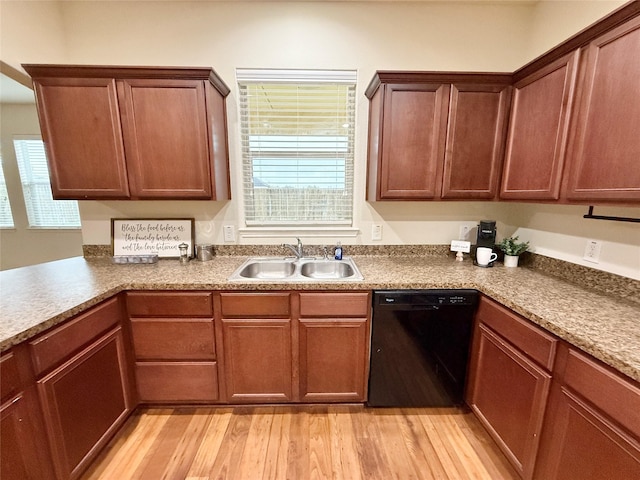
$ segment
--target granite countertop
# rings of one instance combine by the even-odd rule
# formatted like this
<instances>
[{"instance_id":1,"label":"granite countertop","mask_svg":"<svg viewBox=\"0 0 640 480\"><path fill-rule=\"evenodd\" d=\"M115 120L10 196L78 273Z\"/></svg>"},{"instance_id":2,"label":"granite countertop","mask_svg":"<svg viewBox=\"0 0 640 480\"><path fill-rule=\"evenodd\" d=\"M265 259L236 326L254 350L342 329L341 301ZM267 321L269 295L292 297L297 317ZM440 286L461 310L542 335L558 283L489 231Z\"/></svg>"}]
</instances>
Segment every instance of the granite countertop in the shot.
<instances>
[{"instance_id":1,"label":"granite countertop","mask_svg":"<svg viewBox=\"0 0 640 480\"><path fill-rule=\"evenodd\" d=\"M228 278L247 256L218 256L208 262L193 261L181 266L177 260L162 260L152 265L113 265L109 258L74 258L0 272L0 352L29 338L121 291L131 289L140 290L343 290L450 288L472 288L478 290L581 349L640 382L640 304L582 287L528 268L506 268L499 264L492 268L475 268L470 261L456 262L450 256L354 256L354 260L365 278L362 282L285 283L281 282L228 282Z\"/></svg>"}]
</instances>

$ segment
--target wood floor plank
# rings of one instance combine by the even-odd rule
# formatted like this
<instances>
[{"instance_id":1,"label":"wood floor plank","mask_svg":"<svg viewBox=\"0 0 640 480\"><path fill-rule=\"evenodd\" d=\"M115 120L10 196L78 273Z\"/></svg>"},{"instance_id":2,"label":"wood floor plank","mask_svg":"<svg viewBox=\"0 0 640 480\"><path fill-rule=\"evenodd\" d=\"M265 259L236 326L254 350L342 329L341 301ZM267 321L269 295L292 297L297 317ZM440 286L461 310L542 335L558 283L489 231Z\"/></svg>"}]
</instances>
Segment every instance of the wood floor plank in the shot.
<instances>
[{"instance_id":1,"label":"wood floor plank","mask_svg":"<svg viewBox=\"0 0 640 480\"><path fill-rule=\"evenodd\" d=\"M310 410L309 419L309 448L310 480L318 480L335 478L332 471L330 432L328 417L328 407L324 406L320 407L314 407Z\"/></svg>"},{"instance_id":2,"label":"wood floor plank","mask_svg":"<svg viewBox=\"0 0 640 480\"><path fill-rule=\"evenodd\" d=\"M191 416L191 420L175 447L174 452L161 478L164 480L183 479L186 477L201 443L211 419L211 409L196 409Z\"/></svg>"},{"instance_id":3,"label":"wood floor plank","mask_svg":"<svg viewBox=\"0 0 640 480\"><path fill-rule=\"evenodd\" d=\"M401 414L400 409L390 408L386 409L379 409L371 413L376 422L377 426L380 432L380 436L384 444L385 451L393 452L393 455L387 455L387 461L392 474L392 478L408 480L422 478L428 478L419 475L414 466L409 449L398 423L396 417Z\"/></svg>"},{"instance_id":4,"label":"wood floor plank","mask_svg":"<svg viewBox=\"0 0 640 480\"><path fill-rule=\"evenodd\" d=\"M401 414L396 415L396 419L408 450L415 469L421 478L428 479L446 479L447 475L438 454L429 440L421 421L413 409L400 409Z\"/></svg>"},{"instance_id":5,"label":"wood floor plank","mask_svg":"<svg viewBox=\"0 0 640 480\"><path fill-rule=\"evenodd\" d=\"M309 415L307 406L293 414L290 429L290 435L287 454L287 478L294 479L309 479Z\"/></svg>"},{"instance_id":6,"label":"wood floor plank","mask_svg":"<svg viewBox=\"0 0 640 480\"><path fill-rule=\"evenodd\" d=\"M251 416L251 423L249 429L239 472L239 478L256 479L262 479L264 470L266 454L268 450L274 413L274 407L256 407Z\"/></svg>"},{"instance_id":7,"label":"wood floor plank","mask_svg":"<svg viewBox=\"0 0 640 480\"><path fill-rule=\"evenodd\" d=\"M266 456L262 479L265 480L283 480L287 479L288 456L290 439L291 421L295 412L289 407L281 407L274 411L273 421L271 427L271 433Z\"/></svg>"},{"instance_id":8,"label":"wood floor plank","mask_svg":"<svg viewBox=\"0 0 640 480\"><path fill-rule=\"evenodd\" d=\"M210 480L228 480L236 478L240 478L238 474L240 468L245 446L251 423L253 408L251 407L234 408L234 410L227 429L223 438L221 447L212 465L209 475Z\"/></svg>"},{"instance_id":9,"label":"wood floor plank","mask_svg":"<svg viewBox=\"0 0 640 480\"><path fill-rule=\"evenodd\" d=\"M112 479L121 478L134 479L134 473L142 462L167 422L171 417L174 409L157 409L150 411L144 411L135 414L128 420L127 424L135 425L134 431L130 432L126 428L118 434L114 443L114 447L107 450L105 458L100 457L94 465L104 464L105 468L100 470L99 475L86 477L88 479ZM120 438L124 438L125 442L118 447Z\"/></svg>"},{"instance_id":10,"label":"wood floor plank","mask_svg":"<svg viewBox=\"0 0 640 480\"><path fill-rule=\"evenodd\" d=\"M354 428L359 461L360 461L361 473L363 477L372 480L386 480L394 477L390 468L390 463L385 452L385 440L380 436L372 410L363 410L363 412L354 414L351 416Z\"/></svg>"},{"instance_id":11,"label":"wood floor plank","mask_svg":"<svg viewBox=\"0 0 640 480\"><path fill-rule=\"evenodd\" d=\"M156 439L136 471L133 478L141 480L158 480L163 478L164 473L169 467L171 461L191 420L192 415L188 414L188 410L179 409L175 409L172 414L164 425Z\"/></svg>"},{"instance_id":12,"label":"wood floor plank","mask_svg":"<svg viewBox=\"0 0 640 480\"><path fill-rule=\"evenodd\" d=\"M391 479L446 480L517 480L518 476L474 415L465 409L373 409L357 405L307 406L227 407L164 409L144 408L133 415L82 480L158 480L163 478L171 480L387 480Z\"/></svg>"},{"instance_id":13,"label":"wood floor plank","mask_svg":"<svg viewBox=\"0 0 640 480\"><path fill-rule=\"evenodd\" d=\"M336 406L331 406L328 410L328 417L330 433L332 472L336 480L359 480L362 478L359 466L357 448L354 435L353 424L351 420L351 412L362 412L362 407Z\"/></svg>"},{"instance_id":14,"label":"wood floor plank","mask_svg":"<svg viewBox=\"0 0 640 480\"><path fill-rule=\"evenodd\" d=\"M208 479L213 464L219 452L232 415L232 408L224 409L212 409L209 422L197 452L196 453L191 467L187 473L187 479Z\"/></svg>"}]
</instances>

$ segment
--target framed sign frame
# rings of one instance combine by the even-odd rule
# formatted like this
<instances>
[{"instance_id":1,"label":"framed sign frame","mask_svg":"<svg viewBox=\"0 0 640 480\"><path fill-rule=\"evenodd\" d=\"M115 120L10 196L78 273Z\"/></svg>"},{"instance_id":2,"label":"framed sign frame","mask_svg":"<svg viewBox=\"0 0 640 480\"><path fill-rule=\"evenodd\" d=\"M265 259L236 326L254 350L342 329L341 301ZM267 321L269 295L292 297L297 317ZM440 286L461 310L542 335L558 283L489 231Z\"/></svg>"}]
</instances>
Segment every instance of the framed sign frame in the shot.
<instances>
[{"instance_id":1,"label":"framed sign frame","mask_svg":"<svg viewBox=\"0 0 640 480\"><path fill-rule=\"evenodd\" d=\"M127 256L156 255L160 258L179 258L179 245L185 243L189 246L188 251L190 256L193 257L195 233L194 218L150 218L135 219L111 218L111 230L112 252L113 256Z\"/></svg>"}]
</instances>

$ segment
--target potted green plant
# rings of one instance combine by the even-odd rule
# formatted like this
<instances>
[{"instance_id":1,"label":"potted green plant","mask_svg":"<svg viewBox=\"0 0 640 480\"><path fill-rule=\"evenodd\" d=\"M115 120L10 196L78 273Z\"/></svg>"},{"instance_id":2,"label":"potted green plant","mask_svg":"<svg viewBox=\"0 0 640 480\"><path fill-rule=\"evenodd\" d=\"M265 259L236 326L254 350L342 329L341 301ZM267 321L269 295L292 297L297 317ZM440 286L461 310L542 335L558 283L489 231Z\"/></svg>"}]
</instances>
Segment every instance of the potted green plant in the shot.
<instances>
[{"instance_id":1,"label":"potted green plant","mask_svg":"<svg viewBox=\"0 0 640 480\"><path fill-rule=\"evenodd\" d=\"M519 238L517 235L512 237L504 238L498 245L500 249L504 252L504 263L505 267L517 267L518 263L519 255L527 251L529 247L529 242L518 242Z\"/></svg>"}]
</instances>

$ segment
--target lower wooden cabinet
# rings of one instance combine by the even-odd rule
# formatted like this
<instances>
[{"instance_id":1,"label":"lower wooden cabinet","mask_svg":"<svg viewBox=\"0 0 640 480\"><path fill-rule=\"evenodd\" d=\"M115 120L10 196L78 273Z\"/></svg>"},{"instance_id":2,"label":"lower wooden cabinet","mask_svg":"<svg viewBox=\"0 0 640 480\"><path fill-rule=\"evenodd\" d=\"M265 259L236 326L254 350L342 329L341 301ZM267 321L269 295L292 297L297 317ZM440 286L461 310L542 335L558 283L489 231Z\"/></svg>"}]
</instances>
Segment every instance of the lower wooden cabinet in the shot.
<instances>
[{"instance_id":1,"label":"lower wooden cabinet","mask_svg":"<svg viewBox=\"0 0 640 480\"><path fill-rule=\"evenodd\" d=\"M38 381L38 388L46 425L49 436L57 477L61 479L78 478L83 471L125 420L133 407L130 401L128 370L122 331L119 327L106 334Z\"/></svg>"},{"instance_id":2,"label":"lower wooden cabinet","mask_svg":"<svg viewBox=\"0 0 640 480\"><path fill-rule=\"evenodd\" d=\"M371 298L369 292L354 292L328 293L317 292L313 293L300 293L299 344L299 364L300 380L299 384L300 402L362 402L366 400L366 392L369 352L369 317Z\"/></svg>"},{"instance_id":3,"label":"lower wooden cabinet","mask_svg":"<svg viewBox=\"0 0 640 480\"><path fill-rule=\"evenodd\" d=\"M221 321L223 336L226 394L230 403L319 402L362 402L366 400L366 386L368 359L368 341L370 320L370 292L231 292L221 294Z\"/></svg>"},{"instance_id":4,"label":"lower wooden cabinet","mask_svg":"<svg viewBox=\"0 0 640 480\"><path fill-rule=\"evenodd\" d=\"M558 378L554 383L549 404L549 412L545 421L540 456L534 478L541 480L599 480L603 479L630 480L640 478L640 386L635 383L573 349L565 346L559 356Z\"/></svg>"},{"instance_id":5,"label":"lower wooden cabinet","mask_svg":"<svg viewBox=\"0 0 640 480\"><path fill-rule=\"evenodd\" d=\"M217 403L220 397L217 356L215 341L212 292L127 292L127 309L130 319L135 361L135 374L140 401L146 403Z\"/></svg>"},{"instance_id":6,"label":"lower wooden cabinet","mask_svg":"<svg viewBox=\"0 0 640 480\"><path fill-rule=\"evenodd\" d=\"M29 358L25 348L15 347L13 351L5 352L0 359L0 374L1 378L0 393L2 398L0 405L0 478L4 480L36 480L53 478L54 474L47 441L42 422L42 418L32 373L29 370ZM20 350L19 354L14 350Z\"/></svg>"},{"instance_id":7,"label":"lower wooden cabinet","mask_svg":"<svg viewBox=\"0 0 640 480\"><path fill-rule=\"evenodd\" d=\"M541 330L534 327L510 311L483 296L477 314L468 390L467 402L502 450L523 478L528 479L532 477L539 445L541 429L551 383L551 371L556 340Z\"/></svg>"},{"instance_id":8,"label":"lower wooden cabinet","mask_svg":"<svg viewBox=\"0 0 640 480\"><path fill-rule=\"evenodd\" d=\"M301 319L299 324L300 400L304 402L364 402L365 397L368 338L367 319Z\"/></svg>"},{"instance_id":9,"label":"lower wooden cabinet","mask_svg":"<svg viewBox=\"0 0 640 480\"><path fill-rule=\"evenodd\" d=\"M295 401L293 394L292 350L291 319L223 319L222 324L225 359L225 376L228 401L232 403L278 403Z\"/></svg>"}]
</instances>

